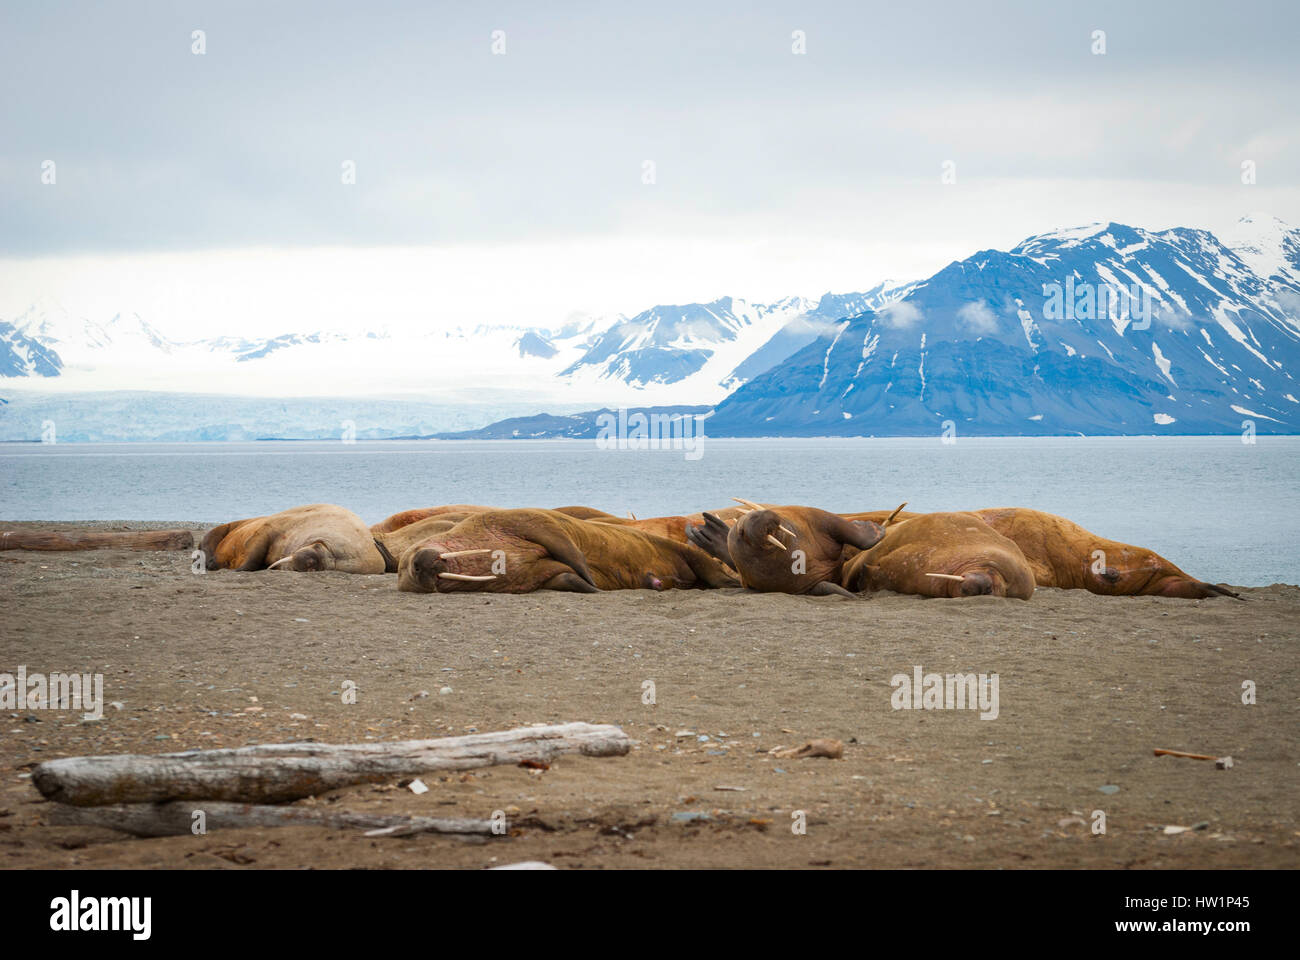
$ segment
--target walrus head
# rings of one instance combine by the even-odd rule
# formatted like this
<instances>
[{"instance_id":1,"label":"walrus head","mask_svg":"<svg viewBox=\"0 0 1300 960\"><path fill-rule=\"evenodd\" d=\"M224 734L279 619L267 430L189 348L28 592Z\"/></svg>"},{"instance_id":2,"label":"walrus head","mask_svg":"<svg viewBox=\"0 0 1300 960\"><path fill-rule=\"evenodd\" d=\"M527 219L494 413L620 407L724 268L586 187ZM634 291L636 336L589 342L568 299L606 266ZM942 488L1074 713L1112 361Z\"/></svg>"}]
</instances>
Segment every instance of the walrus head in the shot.
<instances>
[{"instance_id":1,"label":"walrus head","mask_svg":"<svg viewBox=\"0 0 1300 960\"><path fill-rule=\"evenodd\" d=\"M747 546L755 550L773 550L785 553L791 548L778 537L778 533L784 533L789 537L793 537L793 532L783 527L780 515L770 509L754 509L738 518L733 528Z\"/></svg>"},{"instance_id":2,"label":"walrus head","mask_svg":"<svg viewBox=\"0 0 1300 960\"><path fill-rule=\"evenodd\" d=\"M430 543L410 550L402 556L398 567L399 589L412 592L448 592L465 583L480 584L499 579L495 574L466 574L450 561L462 557L492 554L491 549L455 550L449 551L439 543Z\"/></svg>"},{"instance_id":3,"label":"walrus head","mask_svg":"<svg viewBox=\"0 0 1300 960\"><path fill-rule=\"evenodd\" d=\"M1242 600L1240 595L1228 589L1192 578L1157 554L1138 548L1131 548L1121 552L1116 564L1098 568L1090 563L1087 569L1088 589L1097 594L1122 596L1143 595L1190 599L1203 599L1215 596L1227 596Z\"/></svg>"},{"instance_id":4,"label":"walrus head","mask_svg":"<svg viewBox=\"0 0 1300 960\"><path fill-rule=\"evenodd\" d=\"M1012 567L1010 575L998 562L981 562L958 568L958 573L927 573L926 576L942 583L947 582L953 584L949 589L940 591L939 596L960 597L984 596L1029 598L1033 591L1032 577L1027 574L1019 579L1015 577L1017 571Z\"/></svg>"},{"instance_id":5,"label":"walrus head","mask_svg":"<svg viewBox=\"0 0 1300 960\"><path fill-rule=\"evenodd\" d=\"M313 572L334 569L334 554L324 541L317 540L276 561L268 566L267 570L288 569L297 572Z\"/></svg>"}]
</instances>

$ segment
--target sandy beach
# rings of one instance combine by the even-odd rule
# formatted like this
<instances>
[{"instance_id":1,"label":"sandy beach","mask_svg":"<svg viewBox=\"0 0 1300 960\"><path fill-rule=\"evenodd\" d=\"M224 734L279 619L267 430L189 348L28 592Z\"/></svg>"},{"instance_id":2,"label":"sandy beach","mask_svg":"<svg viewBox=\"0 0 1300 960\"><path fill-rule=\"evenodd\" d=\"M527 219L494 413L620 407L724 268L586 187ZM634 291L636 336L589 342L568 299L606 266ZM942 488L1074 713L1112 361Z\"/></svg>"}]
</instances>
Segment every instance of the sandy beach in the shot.
<instances>
[{"instance_id":1,"label":"sandy beach","mask_svg":"<svg viewBox=\"0 0 1300 960\"><path fill-rule=\"evenodd\" d=\"M1300 700L1300 586L1240 588L1245 601L1105 597L1041 588L1030 602L989 598L931 600L885 593L854 601L717 591L442 596L399 593L393 575L192 572L188 553L80 552L0 552L0 671L103 673L106 709L97 723L70 711L0 711L0 866L84 868L477 868L535 859L563 868L808 868L897 867L1295 868L1300 861ZM505 810L511 835L470 840L429 834L383 839L310 826L143 840L102 828L53 826L28 774L41 761L76 755L167 752L310 739L339 743L436 737L569 720L620 725L636 742L629 756L607 759L561 757L546 772L508 766L423 778L431 790L419 796L397 782L339 790L302 804L361 812L483 817ZM891 677L927 672L998 674L998 716L988 721L972 710L894 710ZM767 751L820 736L845 741L844 759L774 759ZM1155 747L1234 757L1234 767L1152 755ZM99 529L140 529L196 524L98 524ZM1257 703L1242 704L1242 681L1256 683ZM806 834L792 833L793 811L805 812ZM356 684L356 704L340 702L347 681ZM1105 812L1105 834L1091 832L1097 810ZM644 682L653 681L654 703L643 703Z\"/></svg>"}]
</instances>

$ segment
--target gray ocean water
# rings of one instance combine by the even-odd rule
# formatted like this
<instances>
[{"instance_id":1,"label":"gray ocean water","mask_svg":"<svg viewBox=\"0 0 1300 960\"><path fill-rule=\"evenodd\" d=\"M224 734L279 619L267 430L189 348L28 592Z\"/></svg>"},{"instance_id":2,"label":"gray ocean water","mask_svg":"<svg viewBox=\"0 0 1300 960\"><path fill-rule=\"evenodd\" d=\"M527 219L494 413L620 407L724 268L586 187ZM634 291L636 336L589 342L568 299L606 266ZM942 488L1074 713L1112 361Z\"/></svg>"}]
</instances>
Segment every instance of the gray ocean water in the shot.
<instances>
[{"instance_id":1,"label":"gray ocean water","mask_svg":"<svg viewBox=\"0 0 1300 960\"><path fill-rule=\"evenodd\" d=\"M6 444L0 447L0 518L11 520L184 520L216 523L315 502L342 503L371 523L401 509L458 502L503 506L556 506L582 504L643 517L726 506L733 495L766 502L808 504L835 511L890 508L905 500L917 511L1023 505L1067 516L1101 536L1151 547L1200 578L1242 585L1300 582L1300 437L1258 437L1253 445L1232 437L962 439L947 445L936 439L824 439L732 440L706 438L699 459L689 460L681 450L599 450L592 441L431 441L132 444Z\"/></svg>"}]
</instances>

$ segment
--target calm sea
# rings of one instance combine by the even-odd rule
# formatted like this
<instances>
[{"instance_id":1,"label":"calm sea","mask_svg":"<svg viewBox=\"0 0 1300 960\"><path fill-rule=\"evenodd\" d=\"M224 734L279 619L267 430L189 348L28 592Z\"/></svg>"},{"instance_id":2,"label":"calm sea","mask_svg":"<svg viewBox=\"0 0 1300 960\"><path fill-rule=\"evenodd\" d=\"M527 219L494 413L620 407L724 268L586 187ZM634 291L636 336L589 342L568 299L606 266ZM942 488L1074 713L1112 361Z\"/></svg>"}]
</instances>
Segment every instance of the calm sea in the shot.
<instances>
[{"instance_id":1,"label":"calm sea","mask_svg":"<svg viewBox=\"0 0 1300 960\"><path fill-rule=\"evenodd\" d=\"M689 461L681 451L598 451L593 441L439 441L126 444L6 444L0 447L0 518L11 520L174 520L220 522L314 502L338 502L372 523L400 509L447 503L553 507L578 503L642 517L726 506L732 495L765 502L808 504L836 511L892 507L905 500L920 511L1018 505L1062 514L1103 536L1153 548L1200 578L1237 584L1300 583L1300 437L1259 437L1253 445L1231 438L961 438L948 446L934 439L859 439L705 440L701 458Z\"/></svg>"}]
</instances>

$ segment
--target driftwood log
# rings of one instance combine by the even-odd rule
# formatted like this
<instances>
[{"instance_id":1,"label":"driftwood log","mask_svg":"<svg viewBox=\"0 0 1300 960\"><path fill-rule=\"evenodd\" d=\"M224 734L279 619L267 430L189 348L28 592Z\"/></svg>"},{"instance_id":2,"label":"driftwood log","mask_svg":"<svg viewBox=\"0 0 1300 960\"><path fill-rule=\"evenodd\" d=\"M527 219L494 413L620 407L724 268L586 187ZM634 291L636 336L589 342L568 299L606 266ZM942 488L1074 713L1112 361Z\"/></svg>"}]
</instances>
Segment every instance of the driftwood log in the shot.
<instances>
[{"instance_id":1,"label":"driftwood log","mask_svg":"<svg viewBox=\"0 0 1300 960\"><path fill-rule=\"evenodd\" d=\"M361 744L292 743L155 755L78 756L45 762L32 769L32 781L46 799L79 806L164 802L176 800L228 801L234 803L280 803L342 787L441 770L460 770L531 760L545 761L564 753L600 757L624 755L630 751L630 739L618 726L568 723L440 739Z\"/></svg>"},{"instance_id":2,"label":"driftwood log","mask_svg":"<svg viewBox=\"0 0 1300 960\"><path fill-rule=\"evenodd\" d=\"M18 530L0 533L0 550L20 549L38 551L75 551L116 548L143 551L191 550L195 547L193 534L187 530L131 531L78 531L72 530L61 532L33 530Z\"/></svg>"},{"instance_id":3,"label":"driftwood log","mask_svg":"<svg viewBox=\"0 0 1300 960\"><path fill-rule=\"evenodd\" d=\"M84 807L56 804L50 813L49 824L105 827L145 837L187 835L194 832L195 812L202 811L204 831L255 827L320 826L335 829L362 829L374 836L403 836L426 832L492 835L494 821L477 819L449 819L414 816L378 815L323 811L300 807L241 804L218 801L174 801L162 804L142 803Z\"/></svg>"}]
</instances>

